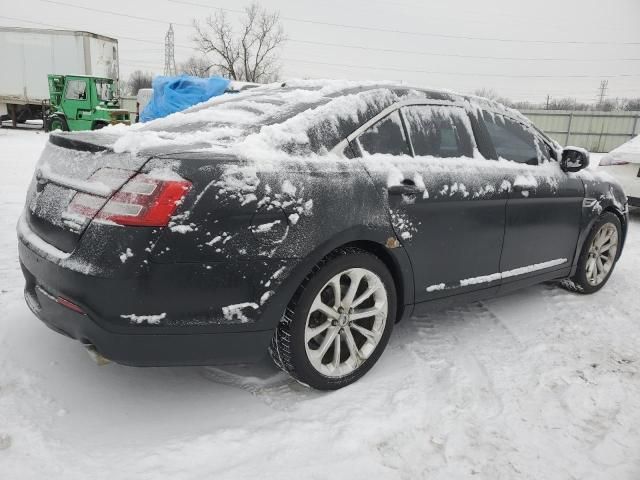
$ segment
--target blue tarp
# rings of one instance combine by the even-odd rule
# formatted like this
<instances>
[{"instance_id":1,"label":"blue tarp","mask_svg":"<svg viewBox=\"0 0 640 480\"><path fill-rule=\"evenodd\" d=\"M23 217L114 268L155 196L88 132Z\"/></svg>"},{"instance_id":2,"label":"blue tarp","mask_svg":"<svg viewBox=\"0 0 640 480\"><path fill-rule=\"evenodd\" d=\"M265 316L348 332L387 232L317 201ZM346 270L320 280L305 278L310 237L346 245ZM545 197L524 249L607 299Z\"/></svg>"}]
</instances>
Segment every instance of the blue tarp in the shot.
<instances>
[{"instance_id":1,"label":"blue tarp","mask_svg":"<svg viewBox=\"0 0 640 480\"><path fill-rule=\"evenodd\" d=\"M152 81L153 97L140 114L140 121L145 122L177 112L221 94L225 92L230 81L221 77L200 78L184 75L174 77L157 76Z\"/></svg>"}]
</instances>

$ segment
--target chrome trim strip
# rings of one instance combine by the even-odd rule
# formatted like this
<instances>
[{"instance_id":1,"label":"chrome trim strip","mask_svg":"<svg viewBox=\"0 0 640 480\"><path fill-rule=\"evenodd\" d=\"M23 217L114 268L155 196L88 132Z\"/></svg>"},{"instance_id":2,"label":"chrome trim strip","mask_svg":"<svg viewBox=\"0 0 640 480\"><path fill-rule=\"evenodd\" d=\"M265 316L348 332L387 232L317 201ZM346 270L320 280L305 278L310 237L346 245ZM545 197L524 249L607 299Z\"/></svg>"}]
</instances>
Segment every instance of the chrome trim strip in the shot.
<instances>
[{"instance_id":1,"label":"chrome trim strip","mask_svg":"<svg viewBox=\"0 0 640 480\"><path fill-rule=\"evenodd\" d=\"M568 261L565 257L517 268L511 270L484 275L460 280L454 284L443 284L443 283L427 286L426 291L430 293L436 291L443 290L447 290L474 285L487 283L536 272L542 270L566 264Z\"/></svg>"},{"instance_id":2,"label":"chrome trim strip","mask_svg":"<svg viewBox=\"0 0 640 480\"><path fill-rule=\"evenodd\" d=\"M111 196L115 191L102 183L88 181L86 180L78 180L59 175L49 171L44 172L41 168L36 171L36 178L39 183L45 183L50 182L60 186L75 190L76 191L106 198Z\"/></svg>"}]
</instances>

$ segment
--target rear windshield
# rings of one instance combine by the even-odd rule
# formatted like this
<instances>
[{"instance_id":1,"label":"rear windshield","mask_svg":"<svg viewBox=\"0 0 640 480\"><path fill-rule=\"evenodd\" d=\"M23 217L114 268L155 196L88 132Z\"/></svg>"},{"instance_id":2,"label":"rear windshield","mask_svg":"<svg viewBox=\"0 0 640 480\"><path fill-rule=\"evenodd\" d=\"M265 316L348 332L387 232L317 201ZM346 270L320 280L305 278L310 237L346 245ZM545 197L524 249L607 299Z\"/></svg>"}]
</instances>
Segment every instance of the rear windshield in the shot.
<instances>
[{"instance_id":1,"label":"rear windshield","mask_svg":"<svg viewBox=\"0 0 640 480\"><path fill-rule=\"evenodd\" d=\"M236 93L228 93L184 111L182 115L155 120L144 126L144 130L172 133L182 132L187 133L200 132L202 136L218 144L228 144L239 140L259 130L270 144L293 154L302 155L329 151L361 125L408 92L393 90L386 86L362 88L356 87L325 89L318 87L278 87L270 85ZM276 126L274 129L260 130L266 126Z\"/></svg>"}]
</instances>

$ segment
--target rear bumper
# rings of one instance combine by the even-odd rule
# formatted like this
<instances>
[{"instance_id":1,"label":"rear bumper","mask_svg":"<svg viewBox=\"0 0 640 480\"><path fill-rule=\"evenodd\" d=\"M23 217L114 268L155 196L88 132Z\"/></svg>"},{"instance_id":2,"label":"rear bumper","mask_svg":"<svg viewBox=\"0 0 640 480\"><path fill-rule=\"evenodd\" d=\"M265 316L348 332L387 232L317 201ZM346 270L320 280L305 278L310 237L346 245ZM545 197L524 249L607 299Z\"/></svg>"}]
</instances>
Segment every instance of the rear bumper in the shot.
<instances>
[{"instance_id":1,"label":"rear bumper","mask_svg":"<svg viewBox=\"0 0 640 480\"><path fill-rule=\"evenodd\" d=\"M103 356L117 363L134 366L172 366L205 365L241 362L252 362L259 361L266 357L269 343L273 334L272 330L231 333L193 334L124 334L107 331L87 315L82 315L59 304L39 287L28 284L25 288L25 299L32 312L52 330L77 340L86 346L92 346Z\"/></svg>"},{"instance_id":2,"label":"rear bumper","mask_svg":"<svg viewBox=\"0 0 640 480\"><path fill-rule=\"evenodd\" d=\"M266 358L278 307L255 312L256 317L245 323L224 323L225 319L216 315L217 309L207 318L193 318L189 313L189 307L197 303L206 304L234 303L233 299L246 294L248 280L243 284L228 275L228 265L220 265L218 271L211 269L227 287L216 289L216 284L210 284L208 295L203 294L203 289L194 292L194 287L202 278L196 277L181 265L163 265L150 276L127 278L106 278L89 275L68 269L40 256L20 240L19 244L20 262L26 282L25 298L29 307L37 317L53 330L93 347L103 356L117 363L136 366L157 366L202 365L258 361ZM160 324L140 323L130 321L112 312L137 312L155 313L168 312ZM58 302L58 296L67 299L80 307L86 314L79 313ZM167 299L168 292L172 292L171 299Z\"/></svg>"}]
</instances>

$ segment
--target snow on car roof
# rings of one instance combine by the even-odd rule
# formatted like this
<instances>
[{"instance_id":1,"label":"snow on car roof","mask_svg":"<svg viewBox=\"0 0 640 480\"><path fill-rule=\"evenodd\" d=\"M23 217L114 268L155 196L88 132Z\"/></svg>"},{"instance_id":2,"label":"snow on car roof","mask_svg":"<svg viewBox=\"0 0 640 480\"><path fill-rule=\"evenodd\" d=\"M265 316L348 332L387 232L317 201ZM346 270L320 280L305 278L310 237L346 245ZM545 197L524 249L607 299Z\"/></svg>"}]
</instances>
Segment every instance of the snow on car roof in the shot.
<instances>
[{"instance_id":1,"label":"snow on car roof","mask_svg":"<svg viewBox=\"0 0 640 480\"><path fill-rule=\"evenodd\" d=\"M524 119L519 113L489 100L478 97L461 95L450 91L401 85L397 82L326 80L292 80L284 83L269 84L249 89L242 92L221 95L187 109L147 123L130 126L114 125L95 132L63 134L81 141L100 144L119 152L131 152L173 150L208 150L229 152L230 147L247 156L253 151L283 150L293 153L320 153L333 147L349 133L383 109L399 100L410 98L432 99L467 103L471 109L483 108L498 113Z\"/></svg>"}]
</instances>

